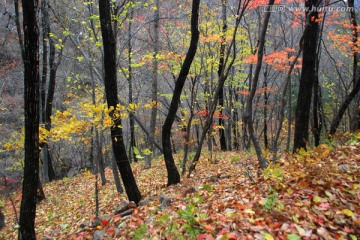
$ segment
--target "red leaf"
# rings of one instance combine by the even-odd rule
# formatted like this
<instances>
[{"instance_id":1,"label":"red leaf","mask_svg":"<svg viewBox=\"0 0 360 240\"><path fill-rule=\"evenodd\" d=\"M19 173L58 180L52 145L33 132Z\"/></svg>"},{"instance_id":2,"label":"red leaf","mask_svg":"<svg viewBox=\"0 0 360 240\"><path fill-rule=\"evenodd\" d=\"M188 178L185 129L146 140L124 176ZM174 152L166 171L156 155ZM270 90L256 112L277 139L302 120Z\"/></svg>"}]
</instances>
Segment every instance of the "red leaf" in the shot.
<instances>
[{"instance_id":1,"label":"red leaf","mask_svg":"<svg viewBox=\"0 0 360 240\"><path fill-rule=\"evenodd\" d=\"M197 235L197 240L213 240L215 239L211 236L213 235L207 234L201 234Z\"/></svg>"},{"instance_id":2,"label":"red leaf","mask_svg":"<svg viewBox=\"0 0 360 240\"><path fill-rule=\"evenodd\" d=\"M104 219L101 221L101 225L104 227L108 224L108 220Z\"/></svg>"},{"instance_id":3,"label":"red leaf","mask_svg":"<svg viewBox=\"0 0 360 240\"><path fill-rule=\"evenodd\" d=\"M317 222L320 224L324 223L325 221L325 220L321 218L317 218Z\"/></svg>"}]
</instances>

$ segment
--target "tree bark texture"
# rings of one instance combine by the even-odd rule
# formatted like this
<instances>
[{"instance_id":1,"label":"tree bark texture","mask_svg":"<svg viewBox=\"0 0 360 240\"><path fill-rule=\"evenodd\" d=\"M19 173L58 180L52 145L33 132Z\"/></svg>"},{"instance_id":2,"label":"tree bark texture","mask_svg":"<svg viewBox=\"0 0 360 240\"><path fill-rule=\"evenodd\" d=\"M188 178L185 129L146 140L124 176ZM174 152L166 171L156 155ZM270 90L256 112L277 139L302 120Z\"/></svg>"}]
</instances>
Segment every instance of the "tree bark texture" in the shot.
<instances>
[{"instance_id":1,"label":"tree bark texture","mask_svg":"<svg viewBox=\"0 0 360 240\"><path fill-rule=\"evenodd\" d=\"M182 66L178 77L176 81L175 87L168 114L162 128L162 141L164 157L168 176L168 180L167 185L176 184L180 182L180 175L175 164L174 159L172 154L171 143L171 129L174 122L179 103L182 90L184 85L197 49L198 42L199 38L198 21L199 17L199 12L200 0L193 0L192 4L191 25L191 40L189 48Z\"/></svg>"},{"instance_id":2,"label":"tree bark texture","mask_svg":"<svg viewBox=\"0 0 360 240\"><path fill-rule=\"evenodd\" d=\"M315 81L316 58L317 58L316 54L318 45L318 40L319 26L317 21L318 19L318 12L314 11L306 11L306 26L307 30L303 38L303 59L299 90L295 115L294 151L294 152L299 149L302 148L306 149L307 143L309 139L309 123L311 103L313 86ZM310 9L317 6L319 0L309 0L305 2L305 7L308 7Z\"/></svg>"},{"instance_id":3,"label":"tree bark texture","mask_svg":"<svg viewBox=\"0 0 360 240\"><path fill-rule=\"evenodd\" d=\"M25 142L24 146L25 150L24 173L19 225L20 225L18 237L19 240L27 240L36 239L34 224L35 224L36 202L36 194L38 185L39 167L39 81L39 30L37 25L38 23L38 0L29 0L27 1L23 1L23 18L24 40L24 88L25 118Z\"/></svg>"},{"instance_id":4,"label":"tree bark texture","mask_svg":"<svg viewBox=\"0 0 360 240\"><path fill-rule=\"evenodd\" d=\"M134 201L137 204L141 199L141 195L132 172L129 160L126 154L121 123L121 118L116 117L115 114L116 108L119 103L117 92L117 82L116 59L116 44L111 22L111 12L110 14L111 4L109 0L101 0L99 3L99 7L100 19L104 53L104 75L105 91L107 100L108 108L113 109L110 113L110 117L114 120L114 124L111 128L111 136L114 154L123 182L125 190L130 201Z\"/></svg>"},{"instance_id":5,"label":"tree bark texture","mask_svg":"<svg viewBox=\"0 0 360 240\"><path fill-rule=\"evenodd\" d=\"M246 108L244 114L244 121L247 126L249 133L251 139L254 145L254 146L261 169L265 169L267 166L267 161L262 155L261 144L260 146L259 140L256 136L254 129L253 122L253 101L256 91L261 70L264 51L265 42L266 38L266 33L271 13L272 12L266 12L263 23L262 22L262 27L259 38L259 43L257 53L257 62L254 74L254 78L252 80L251 90L247 102ZM274 0L270 0L268 4L270 6L274 4Z\"/></svg>"}]
</instances>

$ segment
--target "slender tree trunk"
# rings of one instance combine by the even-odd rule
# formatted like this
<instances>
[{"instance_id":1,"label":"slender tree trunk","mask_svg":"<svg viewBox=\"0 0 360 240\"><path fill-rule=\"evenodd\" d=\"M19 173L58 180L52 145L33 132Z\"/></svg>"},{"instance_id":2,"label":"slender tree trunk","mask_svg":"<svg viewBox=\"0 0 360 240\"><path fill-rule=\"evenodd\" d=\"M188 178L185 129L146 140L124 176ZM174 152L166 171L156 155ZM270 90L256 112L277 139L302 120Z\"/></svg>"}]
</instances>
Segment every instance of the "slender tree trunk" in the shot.
<instances>
[{"instance_id":1,"label":"slender tree trunk","mask_svg":"<svg viewBox=\"0 0 360 240\"><path fill-rule=\"evenodd\" d=\"M288 86L289 86L288 89L288 131L287 138L286 151L289 152L290 150L291 137L292 123L292 90L291 77L290 75ZM286 93L286 88L284 92ZM277 145L276 148L277 150ZM285 98L284 99L285 101Z\"/></svg>"},{"instance_id":2,"label":"slender tree trunk","mask_svg":"<svg viewBox=\"0 0 360 240\"><path fill-rule=\"evenodd\" d=\"M332 121L329 132L330 136L335 134L338 127L344 114L349 106L351 102L359 92L360 88L360 79L359 75L355 85L351 92L347 95L344 101L341 105L339 110Z\"/></svg>"},{"instance_id":3,"label":"slender tree trunk","mask_svg":"<svg viewBox=\"0 0 360 240\"><path fill-rule=\"evenodd\" d=\"M110 109L115 109L110 112L110 117L114 120L114 125L111 129L111 136L114 153L127 195L130 201L133 201L137 204L141 199L141 195L132 172L129 160L126 154L126 149L124 144L121 120L122 119L115 116L117 106L119 102L117 94L117 82L116 59L116 44L111 23L111 10L110 12L111 5L109 0L103 0L99 2L99 7L100 19L104 53L104 73L105 91L109 110Z\"/></svg>"},{"instance_id":4,"label":"slender tree trunk","mask_svg":"<svg viewBox=\"0 0 360 240\"><path fill-rule=\"evenodd\" d=\"M187 123L186 128L186 133L184 139L184 153L183 162L182 171L181 175L183 176L185 174L186 170L186 164L187 166L189 148L191 131L192 125L192 121L195 115L194 110L194 104L196 96L195 87L197 80L196 76L195 78L192 78L191 94L190 107L190 116Z\"/></svg>"},{"instance_id":5,"label":"slender tree trunk","mask_svg":"<svg viewBox=\"0 0 360 240\"><path fill-rule=\"evenodd\" d=\"M301 148L306 148L307 144L309 140L309 127L310 109L312 96L313 86L315 81L316 55L318 44L319 25L318 22L318 11L306 11L306 28L308 28L303 37L303 59L299 90L296 109L295 116L294 151L295 151ZM305 7L311 8L318 6L318 0L309 0L305 2Z\"/></svg>"},{"instance_id":6,"label":"slender tree trunk","mask_svg":"<svg viewBox=\"0 0 360 240\"><path fill-rule=\"evenodd\" d=\"M134 10L131 6L130 12L130 16L128 26L128 43L127 41L128 47L128 82L129 94L128 98L129 104L133 104L133 82L132 61L132 47L131 40L132 32L132 28L133 14ZM130 148L129 157L130 163L132 159L136 162L137 162L136 153L135 155L134 149L136 146L135 133L135 129L134 112L130 111L129 115L130 133Z\"/></svg>"},{"instance_id":7,"label":"slender tree trunk","mask_svg":"<svg viewBox=\"0 0 360 240\"><path fill-rule=\"evenodd\" d=\"M260 166L264 170L268 164L266 160L262 155L261 146L257 137L256 137L253 125L253 101L257 87L261 69L263 57L265 42L266 38L266 33L271 13L270 11L265 13L264 20L260 34L259 39L259 43L257 53L257 62L252 83L250 94L247 101L247 105L246 109L244 113L244 121L248 128L249 134L254 146ZM274 5L274 0L269 0L268 6Z\"/></svg>"},{"instance_id":8,"label":"slender tree trunk","mask_svg":"<svg viewBox=\"0 0 360 240\"><path fill-rule=\"evenodd\" d=\"M49 18L47 0L43 0L41 3L41 12L42 18L41 22L42 30L42 72L40 88L40 120L43 124L45 120L45 109L46 89L46 85L48 73L48 52L49 28ZM46 179L49 176L45 176Z\"/></svg>"},{"instance_id":9,"label":"slender tree trunk","mask_svg":"<svg viewBox=\"0 0 360 240\"><path fill-rule=\"evenodd\" d=\"M21 28L20 19L19 6L19 2L18 0L14 0L15 18L15 22L18 36L18 40L21 51L22 59L24 63L25 58L24 54L25 54L24 40Z\"/></svg>"},{"instance_id":10,"label":"slender tree trunk","mask_svg":"<svg viewBox=\"0 0 360 240\"><path fill-rule=\"evenodd\" d=\"M352 80L354 88L356 84L357 75L360 74L357 70L358 68L358 64L360 60L360 54L358 51L359 44L358 43L358 29L357 31L358 26L357 22L357 18L354 6L354 0L348 0L348 7L350 7L350 18L351 28L353 48L353 68L352 70L353 74L353 78ZM350 130L353 131L360 129L360 97L358 93L356 97L355 95L355 104L352 116L353 121L350 125Z\"/></svg>"},{"instance_id":11,"label":"slender tree trunk","mask_svg":"<svg viewBox=\"0 0 360 240\"><path fill-rule=\"evenodd\" d=\"M316 74L314 86L314 91L313 110L313 115L314 127L313 131L315 146L317 146L320 144L320 140L322 125L320 113L320 109L321 93L321 88L319 84L318 74Z\"/></svg>"},{"instance_id":12,"label":"slender tree trunk","mask_svg":"<svg viewBox=\"0 0 360 240\"><path fill-rule=\"evenodd\" d=\"M118 167L117 169L116 161L113 151L112 152L111 157L113 176L114 176L114 180L117 191L117 192L122 193L125 191L123 190L119 176Z\"/></svg>"},{"instance_id":13,"label":"slender tree trunk","mask_svg":"<svg viewBox=\"0 0 360 240\"><path fill-rule=\"evenodd\" d=\"M43 61L43 75L41 92L42 114L42 121L45 125L45 129L50 132L51 128L51 123L52 107L55 89L56 81L56 74L59 63L60 64L62 53L62 49L59 55L58 63L55 63L55 54L56 50L54 40L49 37L50 30L50 20L48 15L49 3L46 1L44 1L45 6L43 6L44 15L43 21L43 25L47 30L43 32L46 33L46 41L42 41L44 46L47 50L46 44L49 43L49 56L43 56L43 59L46 63L45 67ZM43 158L45 168L44 171L44 175L46 175L46 180L51 181L56 179L56 174L52 162L51 154L47 143L44 143L43 147L44 155L44 160ZM46 90L45 92L47 73L47 68L49 67L50 70L48 87L47 94L46 98ZM47 57L49 57L49 66L47 64Z\"/></svg>"},{"instance_id":14,"label":"slender tree trunk","mask_svg":"<svg viewBox=\"0 0 360 240\"><path fill-rule=\"evenodd\" d=\"M38 185L39 171L39 81L39 30L37 25L38 21L38 0L29 0L23 2L23 18L24 40L24 53L23 57L24 65L24 92L25 114L25 140L24 149L25 147L24 173L19 225L20 225L18 237L19 240L29 240L36 239L35 230L36 198L36 194Z\"/></svg>"},{"instance_id":15,"label":"slender tree trunk","mask_svg":"<svg viewBox=\"0 0 360 240\"><path fill-rule=\"evenodd\" d=\"M42 38L42 71L40 89L40 110L39 108L40 114L40 121L42 124L45 123L45 106L46 92L46 88L48 64L48 44L49 32L48 25L49 19L47 8L47 1L45 0L41 2L41 16ZM46 149L48 148L46 143L41 146L42 149L41 153L42 163L43 161L42 168L43 172L42 179L45 183L49 182L48 159L48 154Z\"/></svg>"},{"instance_id":16,"label":"slender tree trunk","mask_svg":"<svg viewBox=\"0 0 360 240\"><path fill-rule=\"evenodd\" d=\"M268 115L268 104L269 96L267 90L267 66L266 69L264 73L264 107L263 111L264 117L264 148L267 149L269 148L268 133L268 125L267 121Z\"/></svg>"},{"instance_id":17,"label":"slender tree trunk","mask_svg":"<svg viewBox=\"0 0 360 240\"><path fill-rule=\"evenodd\" d=\"M220 55L219 62L218 77L220 78L222 73L225 69L224 63L225 57L226 42L227 20L227 14L226 10L227 0L221 0L222 8L222 33L221 40L222 40L220 48ZM225 133L224 124L223 112L224 104L224 87L223 85L219 92L219 105L220 111L219 122L220 146L222 151L226 151L227 149Z\"/></svg>"},{"instance_id":18,"label":"slender tree trunk","mask_svg":"<svg viewBox=\"0 0 360 240\"><path fill-rule=\"evenodd\" d=\"M314 125L313 130L314 142L316 147L320 144L320 140L322 128L323 125L322 122L323 119L321 113L321 103L322 99L321 88L319 81L319 68L321 56L321 42L324 25L325 21L326 14L325 12L322 23L321 28L319 31L319 38L317 50L315 66L314 86L314 90L313 97L314 95L313 104L313 117Z\"/></svg>"},{"instance_id":19,"label":"slender tree trunk","mask_svg":"<svg viewBox=\"0 0 360 240\"><path fill-rule=\"evenodd\" d=\"M348 108L353 99L357 96L360 90L360 68L358 64L360 60L359 53L354 51L353 62L353 88L351 92L347 95L343 103L342 103L338 112L332 121L329 132L330 136L336 133L338 127L344 114ZM350 14L352 38L353 46L354 50L357 49L358 47L358 39L357 24L355 11L351 10ZM358 122L358 126L353 125L352 130L360 127L360 112L358 109L355 113L355 121ZM348 0L348 6L354 8L354 0ZM360 103L356 102L356 106L358 107Z\"/></svg>"},{"instance_id":20,"label":"slender tree trunk","mask_svg":"<svg viewBox=\"0 0 360 240\"><path fill-rule=\"evenodd\" d=\"M104 162L104 158L102 150L102 140L99 133L98 129L95 128L95 138L97 154L96 157L97 162L98 170L100 174L101 180L101 184L104 185L106 184L106 178L104 168L105 170Z\"/></svg>"},{"instance_id":21,"label":"slender tree trunk","mask_svg":"<svg viewBox=\"0 0 360 240\"><path fill-rule=\"evenodd\" d=\"M188 74L193 60L196 53L199 37L198 23L199 15L199 10L200 0L193 0L192 4L191 25L191 40L189 48L182 66L177 80L176 81L175 87L168 114L162 128L162 141L164 157L168 175L168 180L167 185L176 184L180 182L180 176L174 161L171 148L171 129L174 122L179 103L182 90Z\"/></svg>"},{"instance_id":22,"label":"slender tree trunk","mask_svg":"<svg viewBox=\"0 0 360 240\"><path fill-rule=\"evenodd\" d=\"M150 140L148 140L148 147L153 153L154 151L154 146L153 142L154 142L156 126L157 112L157 104L158 98L157 100L158 84L158 60L157 56L159 52L159 47L160 43L159 38L160 6L160 2L159 0L155 0L155 4L156 8L154 14L154 45L153 66L152 75L151 102L152 110L151 108L150 130L150 137L149 135ZM145 159L145 168L150 168L151 166L151 157L149 154Z\"/></svg>"}]
</instances>

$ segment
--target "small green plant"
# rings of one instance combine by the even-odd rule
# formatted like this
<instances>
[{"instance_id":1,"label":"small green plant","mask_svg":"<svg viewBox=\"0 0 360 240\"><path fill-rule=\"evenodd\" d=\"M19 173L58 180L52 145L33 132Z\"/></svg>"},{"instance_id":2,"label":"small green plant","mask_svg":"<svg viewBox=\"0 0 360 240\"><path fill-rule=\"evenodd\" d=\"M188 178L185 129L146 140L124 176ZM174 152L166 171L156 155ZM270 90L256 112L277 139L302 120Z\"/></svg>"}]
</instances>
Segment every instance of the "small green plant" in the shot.
<instances>
[{"instance_id":1,"label":"small green plant","mask_svg":"<svg viewBox=\"0 0 360 240\"><path fill-rule=\"evenodd\" d=\"M131 234L135 240L140 240L146 237L148 234L147 235L148 228L146 224L142 223L136 230L131 233Z\"/></svg>"},{"instance_id":2,"label":"small green plant","mask_svg":"<svg viewBox=\"0 0 360 240\"><path fill-rule=\"evenodd\" d=\"M234 155L233 157L232 155L231 164L232 164L240 162L240 156L238 155Z\"/></svg>"},{"instance_id":3,"label":"small green plant","mask_svg":"<svg viewBox=\"0 0 360 240\"><path fill-rule=\"evenodd\" d=\"M201 225L201 219L204 219L208 216L204 213L201 213L198 208L197 205L202 203L204 199L201 196L197 195L196 197L186 200L190 202L189 203L184 209L178 211L178 215L180 218L185 220L185 222L182 226L182 227L190 237L190 238L194 238L200 233L202 228Z\"/></svg>"},{"instance_id":4,"label":"small green plant","mask_svg":"<svg viewBox=\"0 0 360 240\"><path fill-rule=\"evenodd\" d=\"M348 144L355 144L359 142L360 140L360 132L357 132L353 133L349 133L349 139Z\"/></svg>"},{"instance_id":5,"label":"small green plant","mask_svg":"<svg viewBox=\"0 0 360 240\"><path fill-rule=\"evenodd\" d=\"M284 207L282 203L280 203L277 197L278 194L275 189L270 189L268 196L265 200L263 204L263 206L264 210L268 212L271 211L275 210L279 212L284 208L282 207Z\"/></svg>"},{"instance_id":6,"label":"small green plant","mask_svg":"<svg viewBox=\"0 0 360 240\"><path fill-rule=\"evenodd\" d=\"M270 164L263 172L264 178L271 181L275 183L275 188L279 190L284 188L286 187L283 183L283 181L284 175L282 170L279 165L280 164L276 164L270 163Z\"/></svg>"},{"instance_id":7,"label":"small green plant","mask_svg":"<svg viewBox=\"0 0 360 240\"><path fill-rule=\"evenodd\" d=\"M155 223L155 224L160 226L164 226L166 230L159 235L161 235L167 238L172 239L172 237L175 239L183 240L184 238L182 234L179 230L180 226L179 225L176 221L173 221L173 217L171 216L167 213L163 213L162 215L156 218ZM170 225L168 224L171 223Z\"/></svg>"}]
</instances>

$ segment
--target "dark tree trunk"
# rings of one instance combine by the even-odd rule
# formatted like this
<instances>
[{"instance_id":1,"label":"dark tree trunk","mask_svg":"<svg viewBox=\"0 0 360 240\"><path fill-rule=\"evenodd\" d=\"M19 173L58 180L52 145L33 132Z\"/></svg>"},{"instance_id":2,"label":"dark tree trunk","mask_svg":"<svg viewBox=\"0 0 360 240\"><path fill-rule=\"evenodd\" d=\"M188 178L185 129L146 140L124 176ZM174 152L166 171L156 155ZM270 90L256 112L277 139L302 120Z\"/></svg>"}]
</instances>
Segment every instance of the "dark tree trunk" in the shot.
<instances>
[{"instance_id":1,"label":"dark tree trunk","mask_svg":"<svg viewBox=\"0 0 360 240\"><path fill-rule=\"evenodd\" d=\"M129 70L128 77L127 81L128 79L129 94L128 98L129 104L133 104L133 83L132 62L132 46L131 42L132 30L133 12L133 8L131 8L130 13L130 17L128 27L128 72ZM136 162L137 162L136 154L135 153L134 148L136 148L135 132L135 128L134 113L132 110L129 114L130 135L130 148L129 157L130 163L132 159Z\"/></svg>"},{"instance_id":2,"label":"dark tree trunk","mask_svg":"<svg viewBox=\"0 0 360 240\"><path fill-rule=\"evenodd\" d=\"M40 121L43 123L45 120L45 109L46 89L46 85L48 73L48 52L49 28L49 18L47 0L43 0L41 3L41 12L42 18L41 22L42 30L42 72L40 90L40 117L41 115Z\"/></svg>"},{"instance_id":3,"label":"dark tree trunk","mask_svg":"<svg viewBox=\"0 0 360 240\"><path fill-rule=\"evenodd\" d=\"M43 67L41 83L40 101L41 103L41 122L45 124L45 129L50 132L51 128L51 124L52 106L54 98L55 87L56 83L56 75L57 69L61 61L62 55L62 49L58 58L58 62L55 62L55 57L56 51L55 44L53 39L49 37L50 30L50 21L48 12L49 8L48 1L42 1L42 12L43 16L42 20L43 32L43 46L44 50L43 55ZM56 178L55 171L53 167L52 160L49 148L47 143L45 143L41 146L43 150L43 166L44 178L45 182L55 180ZM45 88L46 86L48 68L50 69L49 80L47 95L47 97ZM47 50L47 44L49 44L49 53Z\"/></svg>"},{"instance_id":4,"label":"dark tree trunk","mask_svg":"<svg viewBox=\"0 0 360 240\"><path fill-rule=\"evenodd\" d=\"M225 53L226 45L226 41L225 37L227 29L227 19L226 6L227 0L221 0L222 8L222 38L221 36L222 42L220 48L220 56L219 60L218 77L220 78L224 69ZM220 146L222 151L226 151L227 149L224 124L223 112L224 102L224 86L221 87L219 94L219 103L220 113L219 122Z\"/></svg>"},{"instance_id":5,"label":"dark tree trunk","mask_svg":"<svg viewBox=\"0 0 360 240\"><path fill-rule=\"evenodd\" d=\"M346 96L345 100L342 104L338 112L332 121L330 128L329 134L331 135L335 134L338 127L344 114L351 102L359 92L360 88L360 78L359 76L354 87L352 91Z\"/></svg>"},{"instance_id":6,"label":"dark tree trunk","mask_svg":"<svg viewBox=\"0 0 360 240\"><path fill-rule=\"evenodd\" d=\"M247 126L251 140L252 140L256 152L260 167L265 170L268 164L266 160L262 155L262 151L261 146L257 137L256 136L255 131L253 125L253 101L257 87L261 69L262 65L263 56L266 37L266 33L271 13L267 12L265 15L264 20L260 34L258 47L257 54L257 62L254 74L254 77L252 81L251 89L244 114L244 121ZM269 0L268 6L274 5L274 0Z\"/></svg>"},{"instance_id":7,"label":"dark tree trunk","mask_svg":"<svg viewBox=\"0 0 360 240\"><path fill-rule=\"evenodd\" d=\"M115 186L116 186L117 192L122 193L125 191L123 190L119 176L118 167L117 169L116 160L114 154L112 153L111 159L112 165L112 169L114 178Z\"/></svg>"},{"instance_id":8,"label":"dark tree trunk","mask_svg":"<svg viewBox=\"0 0 360 240\"><path fill-rule=\"evenodd\" d=\"M264 93L264 107L263 111L264 115L264 147L265 149L269 149L268 132L268 124L267 120L268 116L268 105L269 95L267 91L267 70L266 68L264 75L264 88L265 92Z\"/></svg>"},{"instance_id":9,"label":"dark tree trunk","mask_svg":"<svg viewBox=\"0 0 360 240\"><path fill-rule=\"evenodd\" d=\"M360 60L359 52L357 50L359 46L358 41L358 32L357 27L358 27L356 19L356 14L354 6L354 0L348 0L348 7L350 7L350 18L351 28L353 48L354 55L353 56L353 84L354 88L355 88L357 76L358 75L360 74L358 70L358 63ZM354 122L350 123L350 127L351 131L356 131L354 130L360 129L360 96L357 94L355 101L355 107L353 115L353 121Z\"/></svg>"},{"instance_id":10,"label":"dark tree trunk","mask_svg":"<svg viewBox=\"0 0 360 240\"><path fill-rule=\"evenodd\" d=\"M296 109L295 116L294 151L295 151L301 148L306 148L307 143L309 139L309 123L311 103L313 87L315 81L316 55L318 44L318 35L319 31L318 18L318 12L314 11L306 11L306 26L307 30L303 37L303 59L299 90ZM319 0L309 0L305 2L305 7L308 7L310 9L317 6Z\"/></svg>"},{"instance_id":11,"label":"dark tree trunk","mask_svg":"<svg viewBox=\"0 0 360 240\"><path fill-rule=\"evenodd\" d=\"M319 38L317 50L315 66L314 87L313 96L314 94L313 105L313 120L314 124L313 129L313 133L315 145L316 147L320 144L320 140L323 123L323 119L321 111L321 103L322 99L321 88L319 81L319 67L321 56L321 42L324 24L326 15L324 15L321 27L321 29L319 29Z\"/></svg>"},{"instance_id":12,"label":"dark tree trunk","mask_svg":"<svg viewBox=\"0 0 360 240\"><path fill-rule=\"evenodd\" d=\"M353 67L353 82L354 86L352 90L346 97L339 110L337 114L332 121L329 132L330 136L334 134L335 134L338 127L345 112L349 106L351 102L358 94L360 90L360 69L358 65L359 59L359 53L354 52ZM357 38L358 35L357 28L356 16L354 11L350 11L351 17L352 30L354 47L355 49L358 45ZM350 7L354 7L354 0L349 0L348 2L348 6ZM360 117L359 119L356 119L356 121L360 121ZM360 114L360 111L357 113Z\"/></svg>"},{"instance_id":13,"label":"dark tree trunk","mask_svg":"<svg viewBox=\"0 0 360 240\"><path fill-rule=\"evenodd\" d=\"M39 80L39 35L37 14L38 10L38 0L29 0L27 1L23 1L23 18L24 40L24 92L25 114L25 142L24 146L25 152L23 185L22 190L22 197L20 210L19 231L18 240L29 240L36 239L34 224L35 224L36 202L36 194L38 185L39 169Z\"/></svg>"},{"instance_id":14,"label":"dark tree trunk","mask_svg":"<svg viewBox=\"0 0 360 240\"><path fill-rule=\"evenodd\" d=\"M160 0L156 0L155 3L156 9L154 13L154 49L153 62L152 60L153 66L152 72L151 99L151 106L152 104L150 123L150 136L148 142L148 147L153 153L154 149L154 145L153 142L154 142L156 126L157 112L157 104L158 98L157 100L158 88L158 60L157 56L159 52L159 47L160 43L159 39L160 5ZM150 168L151 166L151 157L150 155L145 157L145 168Z\"/></svg>"},{"instance_id":15,"label":"dark tree trunk","mask_svg":"<svg viewBox=\"0 0 360 240\"><path fill-rule=\"evenodd\" d=\"M171 144L171 129L174 122L179 103L182 90L188 74L193 60L196 53L199 37L198 23L199 15L199 10L200 0L193 0L192 6L191 23L191 40L190 45L176 82L175 87L168 114L162 128L162 141L164 157L168 176L168 180L167 185L176 184L180 182L180 175L175 164L172 153Z\"/></svg>"},{"instance_id":16,"label":"dark tree trunk","mask_svg":"<svg viewBox=\"0 0 360 240\"><path fill-rule=\"evenodd\" d=\"M55 44L53 39L50 38L48 39L49 43L49 66L50 70L49 81L45 106L45 129L48 131L52 130L51 129L51 123L52 109L54 98L55 89L56 83L56 76L58 67L60 64L62 57L62 49L59 55L58 53L58 60L56 63L55 59L55 55L56 51ZM47 157L48 163L48 171L49 181L55 180L56 177L54 167L53 169L52 159L50 156L50 152L48 148L48 145L46 143L45 150L47 151L48 159ZM48 21L49 28L50 30L50 24Z\"/></svg>"},{"instance_id":17,"label":"dark tree trunk","mask_svg":"<svg viewBox=\"0 0 360 240\"><path fill-rule=\"evenodd\" d=\"M322 121L320 109L321 93L321 89L319 84L319 80L317 74L316 74L314 86L314 91L313 110L313 115L314 127L313 132L315 144L315 146L318 146L320 144L320 140L322 125Z\"/></svg>"},{"instance_id":18,"label":"dark tree trunk","mask_svg":"<svg viewBox=\"0 0 360 240\"><path fill-rule=\"evenodd\" d=\"M23 62L25 59L25 55L24 57L25 52L23 39L23 35L21 29L20 19L19 6L19 0L14 0L15 18L15 22L18 36L18 40L21 52Z\"/></svg>"},{"instance_id":19,"label":"dark tree trunk","mask_svg":"<svg viewBox=\"0 0 360 240\"><path fill-rule=\"evenodd\" d=\"M1 230L4 226L5 228L5 217L0 208L0 228Z\"/></svg>"},{"instance_id":20,"label":"dark tree trunk","mask_svg":"<svg viewBox=\"0 0 360 240\"><path fill-rule=\"evenodd\" d=\"M110 116L114 121L114 125L111 129L111 136L114 154L123 182L129 200L138 203L141 199L141 195L132 172L129 160L126 154L126 149L124 143L121 122L121 118L116 118L115 113L116 109L119 102L117 94L117 82L116 59L116 44L111 22L111 15L110 11L111 7L109 0L99 1L99 8L104 54L104 79L108 108L115 109L110 112Z\"/></svg>"}]
</instances>

